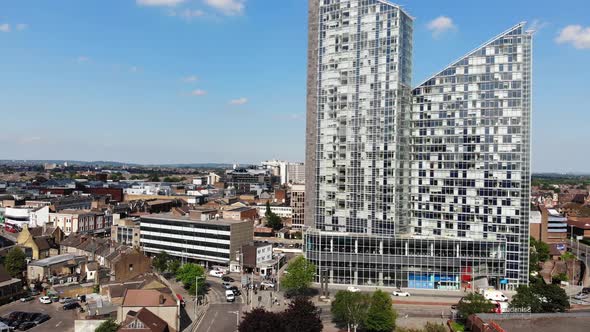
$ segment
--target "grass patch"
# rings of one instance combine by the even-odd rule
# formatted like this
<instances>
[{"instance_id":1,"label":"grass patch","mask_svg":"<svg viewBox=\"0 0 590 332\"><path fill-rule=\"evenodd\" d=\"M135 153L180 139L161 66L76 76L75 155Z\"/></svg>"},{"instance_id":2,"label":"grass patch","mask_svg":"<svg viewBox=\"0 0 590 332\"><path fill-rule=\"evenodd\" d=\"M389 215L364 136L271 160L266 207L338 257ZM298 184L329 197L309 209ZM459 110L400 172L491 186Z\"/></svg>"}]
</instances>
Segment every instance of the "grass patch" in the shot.
<instances>
[{"instance_id":1,"label":"grass patch","mask_svg":"<svg viewBox=\"0 0 590 332\"><path fill-rule=\"evenodd\" d=\"M457 332L461 332L465 331L465 326L462 324L455 321L451 322L451 327L453 331Z\"/></svg>"}]
</instances>

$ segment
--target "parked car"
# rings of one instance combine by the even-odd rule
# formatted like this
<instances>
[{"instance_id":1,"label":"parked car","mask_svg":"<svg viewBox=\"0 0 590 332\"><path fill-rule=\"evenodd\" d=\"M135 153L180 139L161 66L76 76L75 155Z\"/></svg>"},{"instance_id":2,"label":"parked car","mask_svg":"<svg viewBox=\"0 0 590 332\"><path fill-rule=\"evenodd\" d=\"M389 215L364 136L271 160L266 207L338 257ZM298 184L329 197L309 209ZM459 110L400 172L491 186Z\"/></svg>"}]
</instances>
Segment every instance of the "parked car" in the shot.
<instances>
[{"instance_id":1,"label":"parked car","mask_svg":"<svg viewBox=\"0 0 590 332\"><path fill-rule=\"evenodd\" d=\"M63 304L63 309L65 310L69 310L76 309L81 307L79 303L77 302L71 302L64 305Z\"/></svg>"},{"instance_id":2,"label":"parked car","mask_svg":"<svg viewBox=\"0 0 590 332\"><path fill-rule=\"evenodd\" d=\"M225 289L229 289L233 286L231 284L227 282L223 282L222 285Z\"/></svg>"},{"instance_id":3,"label":"parked car","mask_svg":"<svg viewBox=\"0 0 590 332\"><path fill-rule=\"evenodd\" d=\"M222 279L222 281L229 282L233 282L235 281L232 277L228 276L223 276Z\"/></svg>"},{"instance_id":4,"label":"parked car","mask_svg":"<svg viewBox=\"0 0 590 332\"><path fill-rule=\"evenodd\" d=\"M39 298L39 301L44 304L51 304L52 302L52 300L47 296L43 296Z\"/></svg>"},{"instance_id":5,"label":"parked car","mask_svg":"<svg viewBox=\"0 0 590 332\"><path fill-rule=\"evenodd\" d=\"M583 288L581 292L586 294L590 294L590 288Z\"/></svg>"},{"instance_id":6,"label":"parked car","mask_svg":"<svg viewBox=\"0 0 590 332\"><path fill-rule=\"evenodd\" d=\"M404 291L398 290L394 290L392 293L393 296L404 297L409 297L410 295L410 293Z\"/></svg>"},{"instance_id":7,"label":"parked car","mask_svg":"<svg viewBox=\"0 0 590 332\"><path fill-rule=\"evenodd\" d=\"M349 286L347 289L347 291L355 293L353 292L360 292L360 289L354 286Z\"/></svg>"},{"instance_id":8,"label":"parked car","mask_svg":"<svg viewBox=\"0 0 590 332\"><path fill-rule=\"evenodd\" d=\"M28 330L33 327L35 327L35 323L28 321L21 323L18 327L19 330L24 331Z\"/></svg>"},{"instance_id":9,"label":"parked car","mask_svg":"<svg viewBox=\"0 0 590 332\"><path fill-rule=\"evenodd\" d=\"M59 303L65 303L73 298L70 297L64 297L59 299Z\"/></svg>"},{"instance_id":10,"label":"parked car","mask_svg":"<svg viewBox=\"0 0 590 332\"><path fill-rule=\"evenodd\" d=\"M577 294L573 297L578 300L582 300L586 299L590 297L590 294L581 292Z\"/></svg>"},{"instance_id":11,"label":"parked car","mask_svg":"<svg viewBox=\"0 0 590 332\"><path fill-rule=\"evenodd\" d=\"M39 325L44 322L50 319L51 317L49 315L45 314L41 314L36 318L32 321L37 325Z\"/></svg>"},{"instance_id":12,"label":"parked car","mask_svg":"<svg viewBox=\"0 0 590 332\"><path fill-rule=\"evenodd\" d=\"M269 288L273 288L275 287L274 283L273 283L269 281L262 281L260 284L260 286L263 286Z\"/></svg>"},{"instance_id":13,"label":"parked car","mask_svg":"<svg viewBox=\"0 0 590 332\"><path fill-rule=\"evenodd\" d=\"M222 278L224 274L222 271L215 270L211 270L209 273L209 275L215 277Z\"/></svg>"},{"instance_id":14,"label":"parked car","mask_svg":"<svg viewBox=\"0 0 590 332\"><path fill-rule=\"evenodd\" d=\"M59 296L55 295L51 295L50 297L52 302L59 302L59 298L60 300Z\"/></svg>"},{"instance_id":15,"label":"parked car","mask_svg":"<svg viewBox=\"0 0 590 332\"><path fill-rule=\"evenodd\" d=\"M67 299L61 303L66 304L77 302L79 301L77 299L69 298Z\"/></svg>"},{"instance_id":16,"label":"parked car","mask_svg":"<svg viewBox=\"0 0 590 332\"><path fill-rule=\"evenodd\" d=\"M32 296L28 296L20 298L21 303L22 302L26 302L34 300L34 297Z\"/></svg>"},{"instance_id":17,"label":"parked car","mask_svg":"<svg viewBox=\"0 0 590 332\"><path fill-rule=\"evenodd\" d=\"M26 312L22 319L24 321L32 321L37 318L37 317L41 315L41 313L33 312L28 312L27 314Z\"/></svg>"}]
</instances>

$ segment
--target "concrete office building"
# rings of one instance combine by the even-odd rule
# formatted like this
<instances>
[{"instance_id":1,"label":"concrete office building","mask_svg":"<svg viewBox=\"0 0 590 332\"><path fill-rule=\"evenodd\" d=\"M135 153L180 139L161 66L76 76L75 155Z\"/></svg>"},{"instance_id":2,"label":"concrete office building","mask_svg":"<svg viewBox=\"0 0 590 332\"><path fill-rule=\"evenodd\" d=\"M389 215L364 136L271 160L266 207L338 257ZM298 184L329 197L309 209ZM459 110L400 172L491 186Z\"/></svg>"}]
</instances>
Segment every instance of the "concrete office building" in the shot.
<instances>
[{"instance_id":1,"label":"concrete office building","mask_svg":"<svg viewBox=\"0 0 590 332\"><path fill-rule=\"evenodd\" d=\"M323 275L331 283L439 289L456 289L488 284L504 289L528 282L528 205L530 193L530 179L531 35L519 24L489 41L413 89L411 85L413 19L399 6L380 0L310 0L308 67L305 221L305 253L318 267L318 282Z\"/></svg>"},{"instance_id":2,"label":"concrete office building","mask_svg":"<svg viewBox=\"0 0 590 332\"><path fill-rule=\"evenodd\" d=\"M192 219L187 216L181 217L170 214L159 214L155 215L142 216L140 223L140 241L142 250L147 253L156 254L163 251L182 260L203 262L207 265L216 264L224 264L229 266L230 260L234 260L239 253L241 247L253 241L253 221L227 220L214 220L204 221Z\"/></svg>"}]
</instances>

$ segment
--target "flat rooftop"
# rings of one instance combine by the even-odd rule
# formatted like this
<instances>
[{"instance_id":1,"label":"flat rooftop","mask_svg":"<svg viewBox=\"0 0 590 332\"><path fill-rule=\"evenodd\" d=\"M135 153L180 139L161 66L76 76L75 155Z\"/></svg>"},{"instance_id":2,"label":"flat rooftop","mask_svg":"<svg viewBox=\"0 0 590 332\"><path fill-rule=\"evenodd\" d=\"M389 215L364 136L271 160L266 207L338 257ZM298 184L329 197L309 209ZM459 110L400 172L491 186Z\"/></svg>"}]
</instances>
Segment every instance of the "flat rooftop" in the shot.
<instances>
[{"instance_id":1,"label":"flat rooftop","mask_svg":"<svg viewBox=\"0 0 590 332\"><path fill-rule=\"evenodd\" d=\"M184 216L180 216L174 215L170 213L164 213L162 214L158 214L142 215L141 218L142 220L147 219L163 220L164 221L168 220L169 221L174 221L189 222L201 224L213 224L228 225L244 223L250 223L253 221L231 220L223 219L219 219L204 221L196 219L191 219L190 215Z\"/></svg>"}]
</instances>

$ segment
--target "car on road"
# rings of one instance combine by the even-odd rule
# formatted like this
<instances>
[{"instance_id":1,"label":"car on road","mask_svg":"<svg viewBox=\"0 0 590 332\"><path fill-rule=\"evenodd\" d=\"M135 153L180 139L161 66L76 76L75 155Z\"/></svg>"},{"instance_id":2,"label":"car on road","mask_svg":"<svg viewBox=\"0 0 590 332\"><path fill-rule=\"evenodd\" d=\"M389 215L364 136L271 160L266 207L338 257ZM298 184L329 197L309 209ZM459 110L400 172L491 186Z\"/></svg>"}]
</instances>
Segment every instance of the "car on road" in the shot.
<instances>
[{"instance_id":1,"label":"car on road","mask_svg":"<svg viewBox=\"0 0 590 332\"><path fill-rule=\"evenodd\" d=\"M237 286L232 286L228 289L231 290L233 292L235 296L240 296L241 294L241 292Z\"/></svg>"},{"instance_id":2,"label":"car on road","mask_svg":"<svg viewBox=\"0 0 590 332\"><path fill-rule=\"evenodd\" d=\"M581 291L581 292L586 294L590 294L590 288L583 288Z\"/></svg>"},{"instance_id":3,"label":"car on road","mask_svg":"<svg viewBox=\"0 0 590 332\"><path fill-rule=\"evenodd\" d=\"M74 309L79 308L81 307L79 303L77 302L71 302L64 305L63 304L63 309L66 310L70 310Z\"/></svg>"},{"instance_id":4,"label":"car on road","mask_svg":"<svg viewBox=\"0 0 590 332\"><path fill-rule=\"evenodd\" d=\"M34 300L34 297L32 296L28 296L20 298L20 301L23 302L28 302Z\"/></svg>"},{"instance_id":5,"label":"car on road","mask_svg":"<svg viewBox=\"0 0 590 332\"><path fill-rule=\"evenodd\" d=\"M234 302L235 300L235 296L233 291L231 290L226 290L225 293L226 301L229 302Z\"/></svg>"},{"instance_id":6,"label":"car on road","mask_svg":"<svg viewBox=\"0 0 590 332\"><path fill-rule=\"evenodd\" d=\"M37 325L39 325L44 322L50 319L52 317L46 314L41 314L36 318L32 321Z\"/></svg>"},{"instance_id":7,"label":"car on road","mask_svg":"<svg viewBox=\"0 0 590 332\"><path fill-rule=\"evenodd\" d=\"M590 298L590 294L581 292L577 294L573 297L577 300L583 300L589 298Z\"/></svg>"},{"instance_id":8,"label":"car on road","mask_svg":"<svg viewBox=\"0 0 590 332\"><path fill-rule=\"evenodd\" d=\"M39 301L44 304L51 304L52 302L52 300L47 296L43 296L39 298Z\"/></svg>"},{"instance_id":9,"label":"car on road","mask_svg":"<svg viewBox=\"0 0 590 332\"><path fill-rule=\"evenodd\" d=\"M232 277L228 276L222 276L222 281L227 282L233 282L235 281Z\"/></svg>"},{"instance_id":10,"label":"car on road","mask_svg":"<svg viewBox=\"0 0 590 332\"><path fill-rule=\"evenodd\" d=\"M409 297L410 295L410 293L404 291L398 290L394 290L392 293L393 296L404 297Z\"/></svg>"},{"instance_id":11,"label":"car on road","mask_svg":"<svg viewBox=\"0 0 590 332\"><path fill-rule=\"evenodd\" d=\"M222 271L216 270L211 270L209 273L210 276L221 278L225 275L224 274Z\"/></svg>"},{"instance_id":12,"label":"car on road","mask_svg":"<svg viewBox=\"0 0 590 332\"><path fill-rule=\"evenodd\" d=\"M222 285L225 289L229 289L233 286L228 282L223 282Z\"/></svg>"},{"instance_id":13,"label":"car on road","mask_svg":"<svg viewBox=\"0 0 590 332\"><path fill-rule=\"evenodd\" d=\"M24 331L28 330L33 327L35 327L35 323L28 321L24 322L22 322L18 327L19 330Z\"/></svg>"},{"instance_id":14,"label":"car on road","mask_svg":"<svg viewBox=\"0 0 590 332\"><path fill-rule=\"evenodd\" d=\"M269 281L262 281L260 284L260 286L263 286L269 288L273 288L275 287L274 283L273 283Z\"/></svg>"},{"instance_id":15,"label":"car on road","mask_svg":"<svg viewBox=\"0 0 590 332\"><path fill-rule=\"evenodd\" d=\"M355 293L356 292L360 292L360 289L354 286L349 286L347 289L347 291Z\"/></svg>"}]
</instances>

